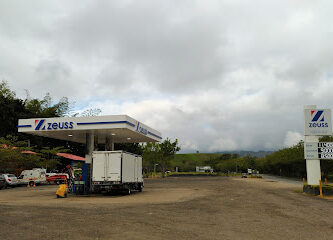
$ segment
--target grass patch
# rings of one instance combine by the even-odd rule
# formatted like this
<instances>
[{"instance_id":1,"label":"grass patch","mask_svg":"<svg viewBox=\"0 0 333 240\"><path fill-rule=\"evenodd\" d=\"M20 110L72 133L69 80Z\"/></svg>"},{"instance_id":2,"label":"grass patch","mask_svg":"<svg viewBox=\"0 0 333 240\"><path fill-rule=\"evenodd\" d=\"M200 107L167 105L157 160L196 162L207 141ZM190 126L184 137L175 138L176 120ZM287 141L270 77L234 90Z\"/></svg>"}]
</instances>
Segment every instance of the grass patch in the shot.
<instances>
[{"instance_id":1,"label":"grass patch","mask_svg":"<svg viewBox=\"0 0 333 240\"><path fill-rule=\"evenodd\" d=\"M167 176L222 176L218 173L214 173L198 172L170 172L172 173L168 173Z\"/></svg>"},{"instance_id":2,"label":"grass patch","mask_svg":"<svg viewBox=\"0 0 333 240\"><path fill-rule=\"evenodd\" d=\"M297 189L299 190L294 190L295 193L303 193L303 190Z\"/></svg>"},{"instance_id":3,"label":"grass patch","mask_svg":"<svg viewBox=\"0 0 333 240\"><path fill-rule=\"evenodd\" d=\"M262 178L262 176L260 175L250 175L246 177L250 178Z\"/></svg>"}]
</instances>

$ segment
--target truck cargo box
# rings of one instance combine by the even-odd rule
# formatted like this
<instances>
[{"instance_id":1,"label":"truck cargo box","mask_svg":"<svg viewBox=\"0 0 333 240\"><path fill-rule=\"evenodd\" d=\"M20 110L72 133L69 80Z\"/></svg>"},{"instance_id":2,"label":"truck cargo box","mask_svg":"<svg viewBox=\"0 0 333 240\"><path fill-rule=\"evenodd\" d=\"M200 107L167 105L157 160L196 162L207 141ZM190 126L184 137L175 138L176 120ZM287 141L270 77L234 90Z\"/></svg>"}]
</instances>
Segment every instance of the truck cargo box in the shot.
<instances>
[{"instance_id":1,"label":"truck cargo box","mask_svg":"<svg viewBox=\"0 0 333 240\"><path fill-rule=\"evenodd\" d=\"M94 187L95 191L105 190L120 189L137 190L141 191L143 186L142 167L142 157L134 154L122 151L94 151L92 155L92 183Z\"/></svg>"}]
</instances>

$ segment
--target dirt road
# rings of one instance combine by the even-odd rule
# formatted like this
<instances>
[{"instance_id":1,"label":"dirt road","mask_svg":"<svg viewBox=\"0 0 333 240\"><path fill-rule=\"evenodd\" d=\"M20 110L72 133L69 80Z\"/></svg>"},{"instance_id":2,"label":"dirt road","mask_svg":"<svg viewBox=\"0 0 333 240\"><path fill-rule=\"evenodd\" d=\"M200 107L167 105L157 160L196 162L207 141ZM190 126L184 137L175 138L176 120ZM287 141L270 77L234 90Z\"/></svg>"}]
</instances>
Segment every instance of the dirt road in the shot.
<instances>
[{"instance_id":1,"label":"dirt road","mask_svg":"<svg viewBox=\"0 0 333 240\"><path fill-rule=\"evenodd\" d=\"M66 199L55 199L56 186L42 186L35 189L28 189L24 187L0 190L0 239L152 239L312 239L333 239L333 201L311 197L295 192L300 187L287 183L273 182L263 179L246 179L222 177L178 177L180 178L152 179L146 181L144 192L126 196L106 196L102 195L89 197L70 197Z\"/></svg>"}]
</instances>

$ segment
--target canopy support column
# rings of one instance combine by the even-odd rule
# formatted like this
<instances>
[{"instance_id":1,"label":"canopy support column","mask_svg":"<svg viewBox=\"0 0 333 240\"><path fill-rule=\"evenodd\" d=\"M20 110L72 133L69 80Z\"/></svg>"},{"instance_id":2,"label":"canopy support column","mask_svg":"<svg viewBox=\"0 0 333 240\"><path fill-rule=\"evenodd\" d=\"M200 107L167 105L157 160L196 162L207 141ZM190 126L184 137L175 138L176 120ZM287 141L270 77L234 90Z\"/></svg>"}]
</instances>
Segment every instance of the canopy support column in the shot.
<instances>
[{"instance_id":1,"label":"canopy support column","mask_svg":"<svg viewBox=\"0 0 333 240\"><path fill-rule=\"evenodd\" d=\"M114 144L113 137L111 136L107 136L105 140L105 150L108 151L114 151Z\"/></svg>"},{"instance_id":2,"label":"canopy support column","mask_svg":"<svg viewBox=\"0 0 333 240\"><path fill-rule=\"evenodd\" d=\"M86 182L87 186L86 190L88 190L88 188L91 193L93 189L92 188L91 179L93 166L92 155L95 146L94 141L94 133L86 133L86 153L85 157L86 161L86 173L81 173L86 176Z\"/></svg>"},{"instance_id":3,"label":"canopy support column","mask_svg":"<svg viewBox=\"0 0 333 240\"><path fill-rule=\"evenodd\" d=\"M94 134L92 133L86 133L86 157L85 155L86 159L86 163L91 164L92 162L92 153L94 150Z\"/></svg>"}]
</instances>

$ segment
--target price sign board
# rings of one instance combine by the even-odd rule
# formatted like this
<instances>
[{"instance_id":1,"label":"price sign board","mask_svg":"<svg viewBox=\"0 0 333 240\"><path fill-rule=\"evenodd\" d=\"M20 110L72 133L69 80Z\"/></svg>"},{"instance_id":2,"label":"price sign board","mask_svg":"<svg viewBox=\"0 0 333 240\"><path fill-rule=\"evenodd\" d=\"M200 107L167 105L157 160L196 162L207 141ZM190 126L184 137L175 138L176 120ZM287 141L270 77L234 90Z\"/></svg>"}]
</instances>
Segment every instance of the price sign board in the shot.
<instances>
[{"instance_id":1,"label":"price sign board","mask_svg":"<svg viewBox=\"0 0 333 240\"><path fill-rule=\"evenodd\" d=\"M318 154L320 159L333 159L333 142L322 142L318 143Z\"/></svg>"},{"instance_id":2,"label":"price sign board","mask_svg":"<svg viewBox=\"0 0 333 240\"><path fill-rule=\"evenodd\" d=\"M304 151L305 159L310 159L308 160L315 159L323 159L321 160L329 159L333 159L333 142L308 142L304 143Z\"/></svg>"},{"instance_id":3,"label":"price sign board","mask_svg":"<svg viewBox=\"0 0 333 240\"><path fill-rule=\"evenodd\" d=\"M304 145L304 153L305 159L319 159L318 150L318 142L305 142Z\"/></svg>"}]
</instances>

